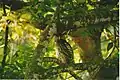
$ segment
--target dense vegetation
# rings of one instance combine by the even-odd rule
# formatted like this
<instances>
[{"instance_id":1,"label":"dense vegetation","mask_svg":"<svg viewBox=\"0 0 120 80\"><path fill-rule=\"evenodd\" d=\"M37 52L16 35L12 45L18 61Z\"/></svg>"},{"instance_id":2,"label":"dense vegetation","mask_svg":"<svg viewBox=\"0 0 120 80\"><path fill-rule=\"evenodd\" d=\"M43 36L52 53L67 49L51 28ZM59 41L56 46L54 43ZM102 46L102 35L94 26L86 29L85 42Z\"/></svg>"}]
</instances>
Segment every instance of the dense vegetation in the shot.
<instances>
[{"instance_id":1,"label":"dense vegetation","mask_svg":"<svg viewBox=\"0 0 120 80\"><path fill-rule=\"evenodd\" d=\"M118 78L118 74L119 44L118 46L119 40L119 34L118 15L119 5L118 0L0 0L0 78L3 79L60 79L64 80L68 79L73 80L73 79L82 80L115 80Z\"/></svg>"}]
</instances>

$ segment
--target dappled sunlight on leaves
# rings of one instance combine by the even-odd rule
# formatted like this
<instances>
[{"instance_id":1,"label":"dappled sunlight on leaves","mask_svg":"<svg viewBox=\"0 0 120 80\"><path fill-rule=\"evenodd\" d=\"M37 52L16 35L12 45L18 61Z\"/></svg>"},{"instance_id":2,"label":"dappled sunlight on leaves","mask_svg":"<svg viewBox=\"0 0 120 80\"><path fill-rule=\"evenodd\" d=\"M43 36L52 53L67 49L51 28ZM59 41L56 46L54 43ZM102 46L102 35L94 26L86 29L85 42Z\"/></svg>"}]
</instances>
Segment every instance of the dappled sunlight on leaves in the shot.
<instances>
[{"instance_id":1,"label":"dappled sunlight on leaves","mask_svg":"<svg viewBox=\"0 0 120 80\"><path fill-rule=\"evenodd\" d=\"M20 6L22 9L13 10L15 4L12 4L17 1L8 0L8 3L5 3L6 8L5 10L7 14L6 16L3 16L4 12L0 3L0 60L0 78L13 79L50 79L57 80L55 79L62 80L92 80L92 78L102 80L101 77L108 75L101 71L106 71L109 67L110 69L109 71L113 70L113 72L106 72L115 74L111 77L114 78L119 75L116 73L117 67L117 62L119 49L118 45L119 41L118 12L118 0L109 0L111 1L105 0L66 0L24 0L19 2L16 6L16 8ZM6 41L6 28L8 28L8 38ZM5 66L3 66L3 60L5 55L6 55ZM3 50L7 50L6 54L3 52L6 52ZM6 49L5 48L6 44Z\"/></svg>"}]
</instances>

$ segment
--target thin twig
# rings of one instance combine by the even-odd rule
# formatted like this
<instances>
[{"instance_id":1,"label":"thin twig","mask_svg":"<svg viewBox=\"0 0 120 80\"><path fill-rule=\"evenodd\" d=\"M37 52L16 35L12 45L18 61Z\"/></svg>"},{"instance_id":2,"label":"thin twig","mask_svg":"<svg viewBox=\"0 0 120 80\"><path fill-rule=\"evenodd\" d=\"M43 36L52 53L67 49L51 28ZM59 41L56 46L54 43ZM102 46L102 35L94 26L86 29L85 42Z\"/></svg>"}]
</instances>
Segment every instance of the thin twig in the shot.
<instances>
[{"instance_id":1,"label":"thin twig","mask_svg":"<svg viewBox=\"0 0 120 80\"><path fill-rule=\"evenodd\" d=\"M5 66L5 63L7 55L7 51L8 39L8 33L9 29L8 26L10 22L9 20L5 22L7 22L5 33L5 43L4 50L4 54L2 62L2 68L6 67ZM5 8L5 5L4 0L2 0L3 4L3 10L4 14L2 15L7 16Z\"/></svg>"}]
</instances>

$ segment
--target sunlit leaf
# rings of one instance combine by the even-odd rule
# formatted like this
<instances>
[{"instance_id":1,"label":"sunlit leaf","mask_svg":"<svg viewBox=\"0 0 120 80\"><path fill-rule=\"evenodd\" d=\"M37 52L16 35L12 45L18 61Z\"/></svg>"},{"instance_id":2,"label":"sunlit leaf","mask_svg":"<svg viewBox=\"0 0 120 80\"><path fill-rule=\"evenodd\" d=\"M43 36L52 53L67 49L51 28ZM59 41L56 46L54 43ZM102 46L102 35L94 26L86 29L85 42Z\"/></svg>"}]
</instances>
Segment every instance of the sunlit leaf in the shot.
<instances>
[{"instance_id":1,"label":"sunlit leaf","mask_svg":"<svg viewBox=\"0 0 120 80\"><path fill-rule=\"evenodd\" d=\"M4 47L4 43L3 45L0 45L0 48L3 48Z\"/></svg>"},{"instance_id":2,"label":"sunlit leaf","mask_svg":"<svg viewBox=\"0 0 120 80\"><path fill-rule=\"evenodd\" d=\"M3 36L0 36L0 42L3 38Z\"/></svg>"},{"instance_id":3,"label":"sunlit leaf","mask_svg":"<svg viewBox=\"0 0 120 80\"><path fill-rule=\"evenodd\" d=\"M19 28L16 27L15 30L19 36L22 36L23 34L23 30Z\"/></svg>"},{"instance_id":4,"label":"sunlit leaf","mask_svg":"<svg viewBox=\"0 0 120 80\"><path fill-rule=\"evenodd\" d=\"M24 13L26 14L22 14L20 18L27 20L30 20L31 18L31 14L29 13Z\"/></svg>"}]
</instances>

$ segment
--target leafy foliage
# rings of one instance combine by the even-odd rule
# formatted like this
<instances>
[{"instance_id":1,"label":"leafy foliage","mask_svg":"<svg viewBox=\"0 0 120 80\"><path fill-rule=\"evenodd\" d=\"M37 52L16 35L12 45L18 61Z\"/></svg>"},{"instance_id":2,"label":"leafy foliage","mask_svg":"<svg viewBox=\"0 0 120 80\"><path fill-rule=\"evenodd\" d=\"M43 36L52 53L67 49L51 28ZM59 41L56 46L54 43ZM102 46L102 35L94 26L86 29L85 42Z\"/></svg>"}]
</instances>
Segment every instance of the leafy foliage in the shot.
<instances>
[{"instance_id":1,"label":"leafy foliage","mask_svg":"<svg viewBox=\"0 0 120 80\"><path fill-rule=\"evenodd\" d=\"M1 6L0 13L0 63L1 61L0 70L0 78L3 79L72 79L89 80L95 78L98 80L103 80L103 78L108 79L115 79L118 75L118 53L119 49L118 44L119 40L118 21L118 0L74 0L34 0L20 1L19 5L17 0L14 2L10 0L2 3L10 7L2 10ZM5 42L6 38L5 35L7 26L9 29L8 31L7 48L5 48L6 43ZM3 59L5 59L5 66L3 66ZM5 49L7 54L2 54ZM14 8L16 2L18 7ZM5 10L7 15L2 15L5 14L4 10ZM108 74L112 72L114 74ZM3 57L6 55L6 58ZM8 20L10 23L8 24Z\"/></svg>"}]
</instances>

